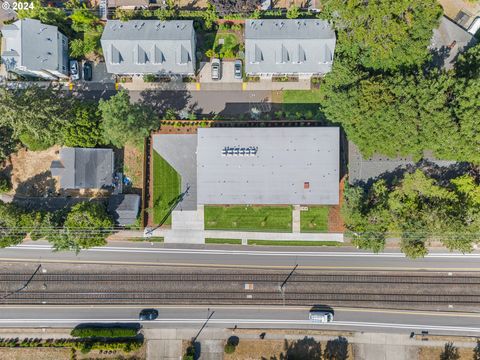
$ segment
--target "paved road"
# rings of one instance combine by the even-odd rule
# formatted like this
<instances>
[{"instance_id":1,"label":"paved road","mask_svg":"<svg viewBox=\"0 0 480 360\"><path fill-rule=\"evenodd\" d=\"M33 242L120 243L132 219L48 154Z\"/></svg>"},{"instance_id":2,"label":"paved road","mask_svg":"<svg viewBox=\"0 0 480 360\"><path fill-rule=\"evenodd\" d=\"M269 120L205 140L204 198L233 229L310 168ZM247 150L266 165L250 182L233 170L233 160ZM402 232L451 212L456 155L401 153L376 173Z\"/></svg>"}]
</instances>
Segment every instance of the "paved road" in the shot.
<instances>
[{"instance_id":1,"label":"paved road","mask_svg":"<svg viewBox=\"0 0 480 360\"><path fill-rule=\"evenodd\" d=\"M296 264L305 269L324 269L347 270L359 269L368 270L426 270L449 271L480 271L480 253L465 255L453 253L433 252L423 259L414 260L406 259L402 253L391 251L379 254L374 254L349 248L324 248L326 249L272 247L208 246L183 247L158 243L146 243L118 242L112 243L107 247L95 248L81 252L77 255L71 252L52 252L50 246L45 242L38 241L0 250L0 261L25 261L45 264L49 262L80 263L95 263L137 265L199 266L204 267L239 268L278 268L291 269Z\"/></svg>"},{"instance_id":2,"label":"paved road","mask_svg":"<svg viewBox=\"0 0 480 360\"><path fill-rule=\"evenodd\" d=\"M229 327L266 329L270 328L350 330L392 332L408 334L413 331L418 333L424 330L432 334L455 334L476 335L480 334L480 314L462 313L420 312L371 309L339 308L335 309L335 321L330 324L312 324L308 319L309 308L305 307L292 308L288 307L206 307L200 306L170 307L148 304L143 307L135 306L84 307L78 306L54 306L22 307L14 306L2 307L0 314L0 327L68 327L87 322L110 323L114 322L127 323L137 322L138 313L143 308L158 308L160 315L156 321L142 322L143 326L149 328L164 328L173 327L180 328L202 326L209 314L214 313L207 327Z\"/></svg>"}]
</instances>

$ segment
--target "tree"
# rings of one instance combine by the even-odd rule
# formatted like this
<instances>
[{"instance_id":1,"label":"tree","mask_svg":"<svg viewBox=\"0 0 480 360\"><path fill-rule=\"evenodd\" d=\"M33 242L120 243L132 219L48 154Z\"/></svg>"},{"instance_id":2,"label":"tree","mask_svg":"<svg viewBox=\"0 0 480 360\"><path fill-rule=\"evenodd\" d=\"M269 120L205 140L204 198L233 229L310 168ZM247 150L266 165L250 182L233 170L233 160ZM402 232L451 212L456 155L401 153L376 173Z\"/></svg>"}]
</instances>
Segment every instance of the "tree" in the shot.
<instances>
[{"instance_id":1,"label":"tree","mask_svg":"<svg viewBox=\"0 0 480 360\"><path fill-rule=\"evenodd\" d=\"M15 151L16 145L17 143L13 137L13 133L12 129L8 126L1 126L0 124L0 163L2 163L9 155ZM1 124L1 120L0 118L0 122Z\"/></svg>"},{"instance_id":2,"label":"tree","mask_svg":"<svg viewBox=\"0 0 480 360\"><path fill-rule=\"evenodd\" d=\"M4 203L0 200L0 248L16 245L22 242L28 233L28 229L32 226L32 219L31 215L15 205L10 203Z\"/></svg>"},{"instance_id":3,"label":"tree","mask_svg":"<svg viewBox=\"0 0 480 360\"><path fill-rule=\"evenodd\" d=\"M69 18L72 20L72 28L77 32L85 32L96 28L96 26L99 22L99 19L91 9L87 8L84 3L83 7L75 8Z\"/></svg>"},{"instance_id":4,"label":"tree","mask_svg":"<svg viewBox=\"0 0 480 360\"><path fill-rule=\"evenodd\" d=\"M440 360L458 360L460 359L460 355L458 351L458 348L453 345L453 343L446 343L444 347L444 349L440 356Z\"/></svg>"},{"instance_id":5,"label":"tree","mask_svg":"<svg viewBox=\"0 0 480 360\"><path fill-rule=\"evenodd\" d=\"M299 17L300 15L300 10L298 6L294 5L292 7L291 5L287 11L286 16L289 19L295 19Z\"/></svg>"},{"instance_id":6,"label":"tree","mask_svg":"<svg viewBox=\"0 0 480 360\"><path fill-rule=\"evenodd\" d=\"M474 347L473 356L473 360L480 360L480 340L477 339L477 343L475 349Z\"/></svg>"},{"instance_id":7,"label":"tree","mask_svg":"<svg viewBox=\"0 0 480 360\"><path fill-rule=\"evenodd\" d=\"M160 124L159 120L149 108L138 104L131 104L129 94L125 91L121 91L108 100L100 100L99 106L102 116L102 126L105 138L109 142L118 147L123 147L126 143L137 144L149 135L150 131L158 128Z\"/></svg>"},{"instance_id":8,"label":"tree","mask_svg":"<svg viewBox=\"0 0 480 360\"><path fill-rule=\"evenodd\" d=\"M58 89L49 88L45 89L35 86L30 86L23 90L8 90L5 88L0 88L0 112L2 115L0 118L0 126L11 128L13 139L20 139L22 134L24 139L29 139L31 143L35 141L45 147L61 142L61 131L67 122L71 120L72 113L71 110L75 99L66 96Z\"/></svg>"},{"instance_id":9,"label":"tree","mask_svg":"<svg viewBox=\"0 0 480 360\"><path fill-rule=\"evenodd\" d=\"M443 12L441 6L434 0L413 1L409 0L377 0L368 2L355 0L323 0L323 15L332 20L338 33L338 39L336 52L356 63L360 64L365 67L380 70L392 70L421 64L429 57L428 48L432 35L432 30L437 27Z\"/></svg>"},{"instance_id":10,"label":"tree","mask_svg":"<svg viewBox=\"0 0 480 360\"><path fill-rule=\"evenodd\" d=\"M218 13L223 16L231 14L249 14L253 12L261 6L261 0L210 0L211 4L215 7Z\"/></svg>"},{"instance_id":11,"label":"tree","mask_svg":"<svg viewBox=\"0 0 480 360\"><path fill-rule=\"evenodd\" d=\"M64 225L64 235L54 239L49 239L53 244L56 250L64 250L71 249L76 251L92 247L105 245L107 236L111 233L114 225L113 221L107 213L104 205L96 202L83 202L73 206L67 215Z\"/></svg>"},{"instance_id":12,"label":"tree","mask_svg":"<svg viewBox=\"0 0 480 360\"><path fill-rule=\"evenodd\" d=\"M94 104L83 103L78 105L74 112L75 113L75 117L73 121L69 123L62 129L64 145L70 147L95 147L104 143L103 135L100 122L101 118L100 112Z\"/></svg>"}]
</instances>

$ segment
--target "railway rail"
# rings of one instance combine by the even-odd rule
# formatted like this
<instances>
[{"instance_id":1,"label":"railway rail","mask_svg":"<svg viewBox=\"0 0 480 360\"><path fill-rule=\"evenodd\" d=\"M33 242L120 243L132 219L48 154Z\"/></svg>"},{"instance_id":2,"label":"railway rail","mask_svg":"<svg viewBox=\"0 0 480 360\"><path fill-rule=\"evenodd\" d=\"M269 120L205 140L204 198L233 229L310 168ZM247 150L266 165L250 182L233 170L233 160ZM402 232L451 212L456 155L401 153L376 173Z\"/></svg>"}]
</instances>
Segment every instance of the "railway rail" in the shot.
<instances>
[{"instance_id":1,"label":"railway rail","mask_svg":"<svg viewBox=\"0 0 480 360\"><path fill-rule=\"evenodd\" d=\"M288 274L232 274L206 273L170 274L97 274L87 273L81 274L77 273L75 274L37 274L31 281L50 282L156 282L160 281L169 282L177 282L188 281L199 282L203 281L216 282L283 282ZM447 284L464 285L480 285L480 276L450 276L446 274L440 276L426 275L369 275L321 274L312 275L294 274L288 279L288 283L365 283L388 284L439 284L443 285ZM0 283L29 281L31 274L0 274Z\"/></svg>"}]
</instances>

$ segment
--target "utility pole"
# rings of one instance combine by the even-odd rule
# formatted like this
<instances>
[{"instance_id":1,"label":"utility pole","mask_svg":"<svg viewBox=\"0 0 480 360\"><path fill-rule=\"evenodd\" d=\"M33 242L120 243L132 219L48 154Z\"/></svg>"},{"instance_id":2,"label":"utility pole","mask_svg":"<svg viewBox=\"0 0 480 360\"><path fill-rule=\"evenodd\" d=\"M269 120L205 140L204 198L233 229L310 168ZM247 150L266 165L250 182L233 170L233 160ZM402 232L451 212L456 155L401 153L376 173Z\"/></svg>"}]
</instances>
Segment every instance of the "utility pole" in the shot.
<instances>
[{"instance_id":1,"label":"utility pole","mask_svg":"<svg viewBox=\"0 0 480 360\"><path fill-rule=\"evenodd\" d=\"M284 288L287 282L293 274L295 270L296 270L299 265L297 263L292 270L288 275L281 285L279 287L279 291L281 292L283 301L283 306L285 306L285 292Z\"/></svg>"},{"instance_id":2,"label":"utility pole","mask_svg":"<svg viewBox=\"0 0 480 360\"><path fill-rule=\"evenodd\" d=\"M206 320L203 324L199 331L196 335L192 340L192 344L194 344L199 336L200 334L206 326L208 322L211 318L214 315L215 311L212 311L210 314L210 310L208 307L208 315Z\"/></svg>"},{"instance_id":3,"label":"utility pole","mask_svg":"<svg viewBox=\"0 0 480 360\"><path fill-rule=\"evenodd\" d=\"M9 293L7 293L1 298L4 299L5 299L11 295L19 292L26 288L40 269L41 268L41 264L38 265L38 266L31 276L22 287Z\"/></svg>"}]
</instances>

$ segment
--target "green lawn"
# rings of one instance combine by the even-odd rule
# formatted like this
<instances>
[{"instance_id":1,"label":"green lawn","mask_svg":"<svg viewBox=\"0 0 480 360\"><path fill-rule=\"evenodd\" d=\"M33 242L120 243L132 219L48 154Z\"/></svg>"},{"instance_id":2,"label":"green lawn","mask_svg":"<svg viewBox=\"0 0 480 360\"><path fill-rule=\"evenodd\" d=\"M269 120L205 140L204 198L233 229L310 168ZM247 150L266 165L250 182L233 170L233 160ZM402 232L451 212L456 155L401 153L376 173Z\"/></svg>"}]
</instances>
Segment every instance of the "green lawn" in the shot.
<instances>
[{"instance_id":1,"label":"green lawn","mask_svg":"<svg viewBox=\"0 0 480 360\"><path fill-rule=\"evenodd\" d=\"M159 225L162 220L168 213L171 207L175 202L181 192L181 180L180 176L155 150L153 153L153 220L156 225ZM163 224L171 224L171 216L168 216L168 218Z\"/></svg>"},{"instance_id":2,"label":"green lawn","mask_svg":"<svg viewBox=\"0 0 480 360\"><path fill-rule=\"evenodd\" d=\"M234 33L226 32L221 32L219 31L216 36L214 44L214 50L218 55L220 59L227 58L231 59L235 58L239 49L239 43L237 38ZM224 44L219 44L219 39L224 39Z\"/></svg>"},{"instance_id":3,"label":"green lawn","mask_svg":"<svg viewBox=\"0 0 480 360\"><path fill-rule=\"evenodd\" d=\"M206 244L223 244L240 245L242 244L242 240L240 239L235 239L217 238L206 238L205 241Z\"/></svg>"},{"instance_id":4,"label":"green lawn","mask_svg":"<svg viewBox=\"0 0 480 360\"><path fill-rule=\"evenodd\" d=\"M325 206L309 206L307 211L300 211L301 219L301 232L326 232L328 229L328 221L329 207Z\"/></svg>"},{"instance_id":5,"label":"green lawn","mask_svg":"<svg viewBox=\"0 0 480 360\"><path fill-rule=\"evenodd\" d=\"M214 229L253 231L292 232L292 210L291 206L273 207L265 206L261 207L253 206L230 206L226 207L216 206L205 206L205 229L216 230Z\"/></svg>"},{"instance_id":6,"label":"green lawn","mask_svg":"<svg viewBox=\"0 0 480 360\"><path fill-rule=\"evenodd\" d=\"M282 110L287 113L302 113L300 114L311 113L311 118L320 118L321 112L320 114L319 105L320 91L316 89L312 90L287 90L283 91L283 101Z\"/></svg>"},{"instance_id":7,"label":"green lawn","mask_svg":"<svg viewBox=\"0 0 480 360\"><path fill-rule=\"evenodd\" d=\"M248 245L252 245L275 246L342 246L342 242L328 241L289 241L269 240L248 240Z\"/></svg>"}]
</instances>

